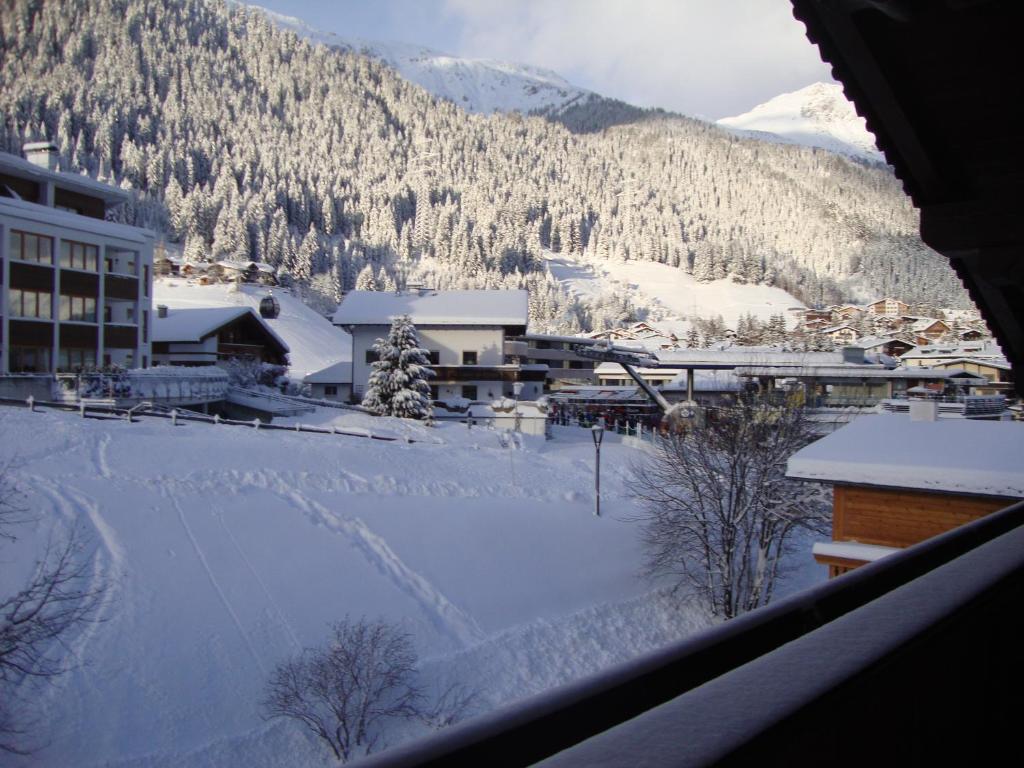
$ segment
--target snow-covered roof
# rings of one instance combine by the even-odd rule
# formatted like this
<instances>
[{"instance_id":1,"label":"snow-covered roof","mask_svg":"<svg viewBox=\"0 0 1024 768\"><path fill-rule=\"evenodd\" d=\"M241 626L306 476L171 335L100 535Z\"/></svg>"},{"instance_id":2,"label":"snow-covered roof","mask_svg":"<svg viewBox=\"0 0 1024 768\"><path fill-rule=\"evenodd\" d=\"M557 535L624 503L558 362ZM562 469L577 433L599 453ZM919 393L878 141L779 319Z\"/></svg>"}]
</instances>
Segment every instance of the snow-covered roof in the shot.
<instances>
[{"instance_id":1,"label":"snow-covered roof","mask_svg":"<svg viewBox=\"0 0 1024 768\"><path fill-rule=\"evenodd\" d=\"M267 333L279 343L285 351L290 351L287 343L266 324L252 308L245 306L237 307L213 307L186 309L169 309L166 317L156 316L153 321L152 342L199 342L224 326L245 315L250 315L264 327Z\"/></svg>"},{"instance_id":2,"label":"snow-covered roof","mask_svg":"<svg viewBox=\"0 0 1024 768\"><path fill-rule=\"evenodd\" d=\"M333 317L334 324L343 326L356 325L389 325L397 316L408 315L416 325L473 325L526 326L528 318L528 292L524 290L465 290L461 291L352 291L346 294Z\"/></svg>"},{"instance_id":3,"label":"snow-covered roof","mask_svg":"<svg viewBox=\"0 0 1024 768\"><path fill-rule=\"evenodd\" d=\"M27 219L41 223L107 237L116 238L140 244L151 242L154 236L150 230L89 217L31 202L0 197L0 213Z\"/></svg>"},{"instance_id":4,"label":"snow-covered roof","mask_svg":"<svg viewBox=\"0 0 1024 768\"><path fill-rule=\"evenodd\" d=\"M912 421L903 414L881 414L861 417L797 452L788 461L788 476L801 479L934 491L1020 498L1024 496L1024 426L1014 422L961 419L941 419L934 421Z\"/></svg>"},{"instance_id":5,"label":"snow-covered roof","mask_svg":"<svg viewBox=\"0 0 1024 768\"><path fill-rule=\"evenodd\" d=\"M320 383L325 384L348 383L352 382L352 362L347 360L342 360L317 371L307 374L304 379L304 383Z\"/></svg>"},{"instance_id":6,"label":"snow-covered roof","mask_svg":"<svg viewBox=\"0 0 1024 768\"><path fill-rule=\"evenodd\" d=\"M264 318L264 324L271 328L289 347L290 376L297 379L351 357L351 337L346 333L285 289L271 291L280 303L280 313L276 319ZM252 285L196 285L184 278L158 278L154 282L154 304L164 304L172 308L235 307L250 307L256 311L269 289Z\"/></svg>"},{"instance_id":7,"label":"snow-covered roof","mask_svg":"<svg viewBox=\"0 0 1024 768\"><path fill-rule=\"evenodd\" d=\"M945 359L936 362L935 365L957 365L968 364L989 367L1007 371L1011 371L1012 367L1005 358L990 358L960 357L959 358Z\"/></svg>"},{"instance_id":8,"label":"snow-covered roof","mask_svg":"<svg viewBox=\"0 0 1024 768\"><path fill-rule=\"evenodd\" d=\"M963 344L937 344L916 346L899 356L903 359L947 359L965 357L969 357L973 359L987 358L1006 359L998 346L985 342Z\"/></svg>"},{"instance_id":9,"label":"snow-covered roof","mask_svg":"<svg viewBox=\"0 0 1024 768\"><path fill-rule=\"evenodd\" d=\"M911 341L897 337L866 336L856 340L856 345L866 350L883 346L895 342L899 342L913 346Z\"/></svg>"},{"instance_id":10,"label":"snow-covered roof","mask_svg":"<svg viewBox=\"0 0 1024 768\"><path fill-rule=\"evenodd\" d=\"M766 366L770 365L802 367L807 366L838 365L844 364L842 350L831 352L786 352L770 347L732 347L727 349L702 349L698 348L660 351L655 351L651 354L664 366L670 367L677 364L681 367L705 365L707 367L731 367L757 365Z\"/></svg>"},{"instance_id":11,"label":"snow-covered roof","mask_svg":"<svg viewBox=\"0 0 1024 768\"><path fill-rule=\"evenodd\" d=\"M741 376L786 377L811 376L826 378L841 378L860 379L864 378L887 379L946 379L954 377L985 378L974 374L968 373L960 369L945 369L937 370L924 367L890 368L862 365L835 366L817 366L800 368L779 366L775 367L736 368L736 373Z\"/></svg>"},{"instance_id":12,"label":"snow-covered roof","mask_svg":"<svg viewBox=\"0 0 1024 768\"><path fill-rule=\"evenodd\" d=\"M0 151L0 170L19 178L27 178L37 182L44 181L51 182L62 188L78 192L95 198L99 198L110 204L121 203L130 199L130 193L122 189L93 179L84 175L47 169L16 155Z\"/></svg>"}]
</instances>

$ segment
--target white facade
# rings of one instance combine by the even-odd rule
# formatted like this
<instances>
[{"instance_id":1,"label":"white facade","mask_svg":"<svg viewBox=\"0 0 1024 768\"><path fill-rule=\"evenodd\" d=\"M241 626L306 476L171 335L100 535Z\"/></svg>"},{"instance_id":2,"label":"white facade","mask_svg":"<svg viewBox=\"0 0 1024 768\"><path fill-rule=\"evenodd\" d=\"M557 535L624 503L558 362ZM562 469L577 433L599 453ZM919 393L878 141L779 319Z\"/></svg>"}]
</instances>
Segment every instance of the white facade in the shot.
<instances>
[{"instance_id":1,"label":"white facade","mask_svg":"<svg viewBox=\"0 0 1024 768\"><path fill-rule=\"evenodd\" d=\"M72 371L113 364L129 368L148 367L152 361L150 336L151 317L153 234L147 230L111 223L99 217L107 205L124 201L127 193L80 176L60 173L0 152L0 339L0 372L36 372Z\"/></svg>"},{"instance_id":2,"label":"white facade","mask_svg":"<svg viewBox=\"0 0 1024 768\"><path fill-rule=\"evenodd\" d=\"M375 357L372 348L377 339L387 337L393 318L408 314L415 325L421 346L429 351L431 363L436 375L430 382L433 400L462 399L484 402L504 397L535 399L543 394L544 366L523 366L505 363L505 336L524 333L527 320L528 297L526 291L433 291L389 292L355 291L346 296L334 317L334 323L350 332L352 340L352 398L358 401L363 397Z\"/></svg>"}]
</instances>

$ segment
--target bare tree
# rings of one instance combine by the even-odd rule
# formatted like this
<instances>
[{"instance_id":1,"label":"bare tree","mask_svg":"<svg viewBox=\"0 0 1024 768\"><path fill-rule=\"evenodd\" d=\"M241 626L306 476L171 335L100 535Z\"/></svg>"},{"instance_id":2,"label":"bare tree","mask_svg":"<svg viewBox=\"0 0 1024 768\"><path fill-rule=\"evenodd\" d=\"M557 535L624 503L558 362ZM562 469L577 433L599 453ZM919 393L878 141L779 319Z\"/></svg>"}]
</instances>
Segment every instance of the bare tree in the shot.
<instances>
[{"instance_id":1,"label":"bare tree","mask_svg":"<svg viewBox=\"0 0 1024 768\"><path fill-rule=\"evenodd\" d=\"M728 618L769 603L786 555L793 546L793 534L802 528L821 532L828 522L828 505L824 487L789 480L785 475L787 458L816 438L802 408L773 404L745 395L732 407L708 411L702 424L670 434L658 442L654 455L632 467L633 494L643 505L642 523L648 575L671 578L676 588L687 586L707 602L713 614Z\"/></svg>"},{"instance_id":2,"label":"bare tree","mask_svg":"<svg viewBox=\"0 0 1024 768\"><path fill-rule=\"evenodd\" d=\"M73 530L62 543L51 538L42 557L38 560L29 581L18 591L7 597L0 596L0 751L21 754L32 751L22 741L28 736L31 704L23 690L33 688L32 683L44 682L67 671L68 667L61 651L70 635L83 624L94 620L105 590L93 580L90 560L80 535ZM21 493L7 463L0 470L0 539L16 541L10 526L30 521Z\"/></svg>"},{"instance_id":3,"label":"bare tree","mask_svg":"<svg viewBox=\"0 0 1024 768\"><path fill-rule=\"evenodd\" d=\"M389 721L421 718L422 692L416 684L416 657L409 636L386 622L362 619L355 621L347 619L334 624L330 641L326 648L307 649L302 655L279 664L271 676L262 706L266 718L285 717L299 721L328 745L337 759L344 763L354 756L369 753L382 746L383 728Z\"/></svg>"}]
</instances>

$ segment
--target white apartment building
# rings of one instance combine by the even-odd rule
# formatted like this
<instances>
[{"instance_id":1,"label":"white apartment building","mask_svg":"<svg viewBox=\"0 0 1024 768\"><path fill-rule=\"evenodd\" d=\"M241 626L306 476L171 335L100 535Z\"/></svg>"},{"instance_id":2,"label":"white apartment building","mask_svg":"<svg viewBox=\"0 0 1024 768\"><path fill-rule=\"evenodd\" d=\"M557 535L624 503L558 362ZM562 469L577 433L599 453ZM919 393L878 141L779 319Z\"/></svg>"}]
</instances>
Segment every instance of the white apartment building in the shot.
<instances>
[{"instance_id":1,"label":"white apartment building","mask_svg":"<svg viewBox=\"0 0 1024 768\"><path fill-rule=\"evenodd\" d=\"M128 368L149 367L151 360L150 325L153 237L150 231L105 221L106 210L130 199L127 192L80 175L57 171L57 148L46 141L25 145L26 159L0 152L0 373L73 371L114 364Z\"/></svg>"},{"instance_id":2,"label":"white apartment building","mask_svg":"<svg viewBox=\"0 0 1024 768\"><path fill-rule=\"evenodd\" d=\"M434 400L464 399L486 403L506 396L533 401L543 393L546 366L525 366L505 362L505 337L525 334L528 316L528 292L521 290L509 291L499 290L434 291L425 288L399 292L353 291L345 295L332 321L352 335L351 378L353 400L361 400L376 356L372 348L376 339L386 337L394 318L404 315L410 316L417 330L421 347L428 349L435 376L431 381L431 395Z\"/></svg>"}]
</instances>

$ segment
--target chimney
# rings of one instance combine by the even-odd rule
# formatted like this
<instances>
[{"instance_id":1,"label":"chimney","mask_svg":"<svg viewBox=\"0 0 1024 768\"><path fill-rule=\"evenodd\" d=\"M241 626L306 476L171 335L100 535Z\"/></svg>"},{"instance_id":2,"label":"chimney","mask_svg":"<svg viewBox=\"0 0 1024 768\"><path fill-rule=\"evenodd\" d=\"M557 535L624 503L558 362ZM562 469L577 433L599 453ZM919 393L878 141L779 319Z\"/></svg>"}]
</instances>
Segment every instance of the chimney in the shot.
<instances>
[{"instance_id":1,"label":"chimney","mask_svg":"<svg viewBox=\"0 0 1024 768\"><path fill-rule=\"evenodd\" d=\"M167 305L157 305L157 318L166 318L168 315L168 309Z\"/></svg>"},{"instance_id":2,"label":"chimney","mask_svg":"<svg viewBox=\"0 0 1024 768\"><path fill-rule=\"evenodd\" d=\"M40 167L53 171L58 170L58 163L59 155L58 148L51 141L40 141L38 142L31 142L24 145L23 150L25 157L29 162Z\"/></svg>"},{"instance_id":3,"label":"chimney","mask_svg":"<svg viewBox=\"0 0 1024 768\"><path fill-rule=\"evenodd\" d=\"M844 364L856 364L860 365L865 364L864 348L856 346L844 346L842 349L842 358Z\"/></svg>"}]
</instances>

